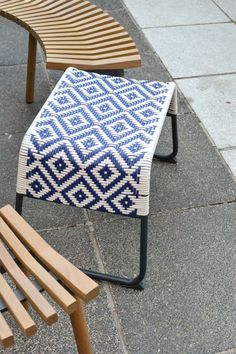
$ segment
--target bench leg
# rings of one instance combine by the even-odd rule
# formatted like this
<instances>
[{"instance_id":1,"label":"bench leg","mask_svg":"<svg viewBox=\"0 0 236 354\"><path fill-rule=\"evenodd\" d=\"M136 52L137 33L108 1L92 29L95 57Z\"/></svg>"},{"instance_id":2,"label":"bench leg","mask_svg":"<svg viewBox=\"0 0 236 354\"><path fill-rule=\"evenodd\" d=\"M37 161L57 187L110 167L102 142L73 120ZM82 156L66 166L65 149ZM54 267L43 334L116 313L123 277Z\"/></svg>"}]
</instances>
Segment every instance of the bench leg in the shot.
<instances>
[{"instance_id":1,"label":"bench leg","mask_svg":"<svg viewBox=\"0 0 236 354\"><path fill-rule=\"evenodd\" d=\"M77 298L77 310L70 314L70 318L77 346L78 352L80 354L92 354L93 352L89 333L88 328L85 317L83 306L80 300L80 299Z\"/></svg>"},{"instance_id":2,"label":"bench leg","mask_svg":"<svg viewBox=\"0 0 236 354\"><path fill-rule=\"evenodd\" d=\"M37 44L37 40L33 37L31 33L29 33L28 52L27 74L26 89L26 102L28 103L32 103L34 99L34 94L35 76L36 60Z\"/></svg>"},{"instance_id":3,"label":"bench leg","mask_svg":"<svg viewBox=\"0 0 236 354\"><path fill-rule=\"evenodd\" d=\"M156 154L155 153L154 158L158 159L162 161L167 161L172 163L176 163L176 160L174 159L177 154L178 150L178 141L177 122L177 115L175 114L169 114L167 115L171 117L172 132L172 136L173 152L168 155L162 155Z\"/></svg>"},{"instance_id":4,"label":"bench leg","mask_svg":"<svg viewBox=\"0 0 236 354\"><path fill-rule=\"evenodd\" d=\"M133 288L139 290L143 290L144 288L142 282L145 276L147 265L147 247L148 225L148 216L143 216L140 218L141 222L140 240L139 263L139 274L133 278L128 278L99 272L90 270L80 269L86 274L92 278L96 280L103 280L107 281L127 287ZM16 196L15 210L20 214L22 213L23 198L22 194L17 193Z\"/></svg>"}]
</instances>

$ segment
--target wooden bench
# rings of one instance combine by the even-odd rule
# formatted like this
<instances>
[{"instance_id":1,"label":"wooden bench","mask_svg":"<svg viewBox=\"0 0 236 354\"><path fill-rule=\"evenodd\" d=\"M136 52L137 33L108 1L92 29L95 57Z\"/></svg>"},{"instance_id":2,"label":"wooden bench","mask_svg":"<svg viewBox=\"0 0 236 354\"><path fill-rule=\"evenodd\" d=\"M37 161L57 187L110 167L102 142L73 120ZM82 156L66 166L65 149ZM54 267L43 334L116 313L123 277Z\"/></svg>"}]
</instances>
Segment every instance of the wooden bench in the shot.
<instances>
[{"instance_id":1,"label":"wooden bench","mask_svg":"<svg viewBox=\"0 0 236 354\"><path fill-rule=\"evenodd\" d=\"M57 315L54 309L41 294L39 290L45 289L55 302L57 302L70 317L78 349L80 354L88 354L92 353L92 349L82 305L80 299L86 302L95 297L98 293L98 285L59 254L44 241L37 233L12 207L8 205L0 209L0 264L1 268L0 277L0 343L5 347L11 346L14 342L13 334L5 319L1 313L8 309L23 332L28 336L35 334L37 327L22 303L26 301L30 303L34 309L45 322L50 325L57 321ZM5 279L2 274L5 270L16 285L18 289L14 292ZM27 273L34 277L35 281L32 283L26 275ZM8 250L9 248L16 258L14 260Z\"/></svg>"},{"instance_id":2,"label":"wooden bench","mask_svg":"<svg viewBox=\"0 0 236 354\"><path fill-rule=\"evenodd\" d=\"M132 39L124 29L114 18L86 0L0 0L0 14L8 19L13 21L20 25L29 31L29 41L26 96L26 101L29 103L33 102L34 92L34 85L37 41L41 44L46 56L46 68L51 69L64 70L70 66L89 71L112 71L112 74L120 74L120 70L138 66L141 64L140 56L135 44Z\"/></svg>"}]
</instances>

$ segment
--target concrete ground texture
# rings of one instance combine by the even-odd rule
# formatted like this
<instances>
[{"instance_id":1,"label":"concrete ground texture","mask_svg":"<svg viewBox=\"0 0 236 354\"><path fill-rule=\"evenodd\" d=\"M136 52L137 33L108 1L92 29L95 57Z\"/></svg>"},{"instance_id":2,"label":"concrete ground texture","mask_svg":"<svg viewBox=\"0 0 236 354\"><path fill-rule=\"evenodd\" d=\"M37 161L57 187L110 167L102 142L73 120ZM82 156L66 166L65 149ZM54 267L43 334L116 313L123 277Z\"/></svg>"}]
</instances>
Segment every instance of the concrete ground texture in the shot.
<instances>
[{"instance_id":1,"label":"concrete ground texture","mask_svg":"<svg viewBox=\"0 0 236 354\"><path fill-rule=\"evenodd\" d=\"M236 25L236 0L93 0L93 2L110 13L127 29L139 48L143 64L140 68L126 70L125 76L139 79L155 79L159 81L175 81L179 89L179 152L176 164L154 161L152 169L149 227L148 264L144 291L133 290L101 282L101 294L85 307L95 354L236 354L236 348L236 105ZM137 272L139 237L139 226L136 220L33 200L26 199L23 216L53 247L77 266L108 271L129 276ZM25 102L25 85L28 33L15 24L0 17L0 207L9 204L14 205L17 168L19 148L24 134L63 72L45 70L42 52L38 50L35 102L28 106ZM16 346L7 350L0 349L0 353L34 354L76 354L76 348L68 317L59 309L59 322L51 327L45 326L37 317L38 333L32 338L27 338L20 333L10 315L5 315L16 335ZM170 129L168 120L157 148L162 152L167 151L171 146Z\"/></svg>"}]
</instances>

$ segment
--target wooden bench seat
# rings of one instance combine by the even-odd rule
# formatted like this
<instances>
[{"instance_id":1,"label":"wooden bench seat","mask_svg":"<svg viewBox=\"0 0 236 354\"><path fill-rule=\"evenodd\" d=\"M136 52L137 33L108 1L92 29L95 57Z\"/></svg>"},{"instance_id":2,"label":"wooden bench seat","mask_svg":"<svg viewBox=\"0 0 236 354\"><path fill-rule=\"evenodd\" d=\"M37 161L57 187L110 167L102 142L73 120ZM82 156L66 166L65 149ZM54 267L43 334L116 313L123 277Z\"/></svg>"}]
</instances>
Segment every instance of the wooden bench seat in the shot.
<instances>
[{"instance_id":1,"label":"wooden bench seat","mask_svg":"<svg viewBox=\"0 0 236 354\"><path fill-rule=\"evenodd\" d=\"M48 69L53 69L64 70L70 66L85 70L97 71L100 70L112 70L114 75L114 70L122 70L127 68L139 66L141 63L140 56L135 44L132 39L125 30L114 18L86 0L0 0L0 14L22 26L29 31L29 49L26 99L29 104L33 101L36 54L36 43L39 42L44 50L46 57L46 65Z\"/></svg>"},{"instance_id":2,"label":"wooden bench seat","mask_svg":"<svg viewBox=\"0 0 236 354\"><path fill-rule=\"evenodd\" d=\"M86 302L98 295L98 285L73 265L60 255L43 240L37 233L12 207L8 205L0 209L0 263L1 267L0 278L0 342L5 347L11 346L14 342L13 334L1 312L8 310L12 315L19 326L24 333L29 336L34 335L37 329L35 324L26 309L21 302L27 300L43 320L49 325L57 321L57 315L53 307L43 296L39 290L46 290L53 300L59 304L70 316L79 352L85 354L92 353L89 337L80 299ZM18 290L14 292L1 273L7 272L16 285ZM31 274L35 280L33 284L27 275ZM8 248L14 254L15 260L9 252Z\"/></svg>"}]
</instances>

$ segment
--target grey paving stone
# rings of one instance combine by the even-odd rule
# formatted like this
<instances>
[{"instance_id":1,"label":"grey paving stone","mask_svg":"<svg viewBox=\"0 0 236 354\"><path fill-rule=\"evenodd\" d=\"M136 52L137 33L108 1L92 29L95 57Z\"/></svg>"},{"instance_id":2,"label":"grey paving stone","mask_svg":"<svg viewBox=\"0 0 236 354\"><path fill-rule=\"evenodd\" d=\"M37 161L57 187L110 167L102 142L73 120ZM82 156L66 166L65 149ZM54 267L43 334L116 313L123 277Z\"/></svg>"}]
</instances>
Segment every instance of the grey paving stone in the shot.
<instances>
[{"instance_id":1,"label":"grey paving stone","mask_svg":"<svg viewBox=\"0 0 236 354\"><path fill-rule=\"evenodd\" d=\"M236 19L236 4L234 0L214 0L217 5L218 3L218 5L231 19L235 21Z\"/></svg>"},{"instance_id":2,"label":"grey paving stone","mask_svg":"<svg viewBox=\"0 0 236 354\"><path fill-rule=\"evenodd\" d=\"M159 0L158 2L155 0L124 0L124 2L141 28L155 27L162 26L184 25L206 23L212 23L217 22L230 21L228 17L210 0L190 0Z\"/></svg>"},{"instance_id":3,"label":"grey paving stone","mask_svg":"<svg viewBox=\"0 0 236 354\"><path fill-rule=\"evenodd\" d=\"M31 311L38 326L38 331L36 335L31 338L27 338L21 334L19 330L14 330L14 334L16 334L16 345L7 351L8 353L21 354L43 353L44 354L73 354L77 353L74 339L69 319L69 317L63 312L51 301L57 310L59 319L58 323L52 326L47 326ZM94 353L99 354L109 353L114 354L121 354L122 352L116 328L112 320L112 315L105 290L101 286L101 292L98 297L93 300L89 304L85 304L86 313L94 348ZM85 227L82 226L69 229L65 228L51 232L43 232L42 236L65 257L66 257L77 266L90 267L88 266L97 267L96 258L94 254L92 245ZM16 326L8 314L7 317L12 329L16 329ZM6 351L0 349L0 353L5 353Z\"/></svg>"},{"instance_id":4,"label":"grey paving stone","mask_svg":"<svg viewBox=\"0 0 236 354\"><path fill-rule=\"evenodd\" d=\"M0 17L0 66L22 64L27 63L28 51L28 32L20 26L11 21L4 18ZM42 53L42 49L38 45L37 54L37 62L41 62L43 59Z\"/></svg>"},{"instance_id":5,"label":"grey paving stone","mask_svg":"<svg viewBox=\"0 0 236 354\"><path fill-rule=\"evenodd\" d=\"M218 24L191 26L187 26L160 28L144 29L145 34L155 50L158 54L170 73L174 78L178 78L204 75L230 73L236 71L236 48L234 44L236 39L236 29L234 24L230 23Z\"/></svg>"},{"instance_id":6,"label":"grey paving stone","mask_svg":"<svg viewBox=\"0 0 236 354\"><path fill-rule=\"evenodd\" d=\"M227 150L221 151L221 153L232 171L232 172L236 178L236 147L235 149L229 150Z\"/></svg>"},{"instance_id":7,"label":"grey paving stone","mask_svg":"<svg viewBox=\"0 0 236 354\"><path fill-rule=\"evenodd\" d=\"M160 353L171 354L175 353L198 354L215 353L235 346L236 342L235 337L236 321L235 316L235 294L236 290L235 277L236 258L235 251L235 243L236 221L235 217L236 203L226 204L218 206L207 207L182 211L163 212L151 217L149 221L149 259L144 292L113 286L113 295L116 304L129 354L147 354ZM138 238L135 220L115 217L106 218L102 216L100 220L96 222L96 233L107 268L114 271L127 274L127 269L133 270L133 264L137 257L134 247Z\"/></svg>"},{"instance_id":8,"label":"grey paving stone","mask_svg":"<svg viewBox=\"0 0 236 354\"><path fill-rule=\"evenodd\" d=\"M115 10L123 7L123 5L122 0L92 0L91 2L95 5L106 11L109 10Z\"/></svg>"},{"instance_id":9,"label":"grey paving stone","mask_svg":"<svg viewBox=\"0 0 236 354\"><path fill-rule=\"evenodd\" d=\"M28 128L43 104L46 100L49 94L49 87L45 71L43 64L37 64L36 72L35 91L35 98L34 103L28 105L25 101L26 70L26 66L22 65L8 66L0 67L0 134L6 133L11 134L17 132L25 132Z\"/></svg>"},{"instance_id":10,"label":"grey paving stone","mask_svg":"<svg viewBox=\"0 0 236 354\"><path fill-rule=\"evenodd\" d=\"M236 146L236 104L235 100L236 94L236 74L232 75L225 75L219 76L194 78L190 79L177 80L177 84L187 99L212 138L215 144L219 148L226 148L232 146Z\"/></svg>"},{"instance_id":11,"label":"grey paving stone","mask_svg":"<svg viewBox=\"0 0 236 354\"><path fill-rule=\"evenodd\" d=\"M179 151L177 157L177 163L176 165L155 161L153 162L151 180L150 213L153 214L160 210L166 209L185 208L202 205L212 204L236 199L236 186L230 173L226 170L221 158L217 151L212 145L200 126L195 116L191 115L179 116ZM167 142L170 141L170 135L166 126L164 130L158 146L160 152L168 151Z\"/></svg>"}]
</instances>

